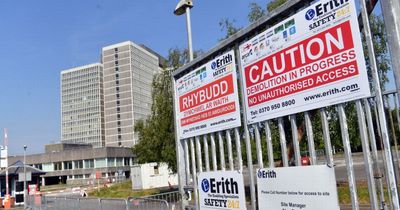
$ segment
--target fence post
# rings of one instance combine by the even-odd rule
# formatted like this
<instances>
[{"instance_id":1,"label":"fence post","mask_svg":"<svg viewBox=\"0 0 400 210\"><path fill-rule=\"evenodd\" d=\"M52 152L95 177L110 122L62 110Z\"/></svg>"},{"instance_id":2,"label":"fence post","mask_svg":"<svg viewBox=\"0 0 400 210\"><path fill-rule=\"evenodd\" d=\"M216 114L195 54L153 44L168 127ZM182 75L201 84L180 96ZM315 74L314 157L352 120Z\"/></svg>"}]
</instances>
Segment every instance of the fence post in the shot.
<instances>
[{"instance_id":1,"label":"fence post","mask_svg":"<svg viewBox=\"0 0 400 210\"><path fill-rule=\"evenodd\" d=\"M386 98L386 100L387 108L388 112L390 129L392 130L392 137L394 145L395 153L395 158L397 162L395 168L397 168L399 174L400 173L400 169L399 164L400 157L398 147L396 131L393 120L393 115L391 110L390 99L389 95L387 95L383 96L383 98L384 102ZM396 99L395 100L396 102Z\"/></svg>"},{"instance_id":2,"label":"fence post","mask_svg":"<svg viewBox=\"0 0 400 210\"><path fill-rule=\"evenodd\" d=\"M203 138L204 149L205 159L205 168L207 172L210 171L210 166L209 153L209 149L208 144L207 135L204 135Z\"/></svg>"},{"instance_id":3,"label":"fence post","mask_svg":"<svg viewBox=\"0 0 400 210\"><path fill-rule=\"evenodd\" d=\"M128 199L124 199L126 204L126 210L130 210Z\"/></svg>"},{"instance_id":4,"label":"fence post","mask_svg":"<svg viewBox=\"0 0 400 210\"><path fill-rule=\"evenodd\" d=\"M329 123L326 114L325 108L321 108L320 111L322 126L324 141L325 150L327 163L328 165L333 166L334 163L333 158L331 142L329 130Z\"/></svg>"},{"instance_id":5,"label":"fence post","mask_svg":"<svg viewBox=\"0 0 400 210\"><path fill-rule=\"evenodd\" d=\"M256 148L257 152L256 150L258 164L258 168L264 168L262 153L262 149L261 144L260 134L258 126L258 123L255 124L253 124L254 132L255 132Z\"/></svg>"},{"instance_id":6,"label":"fence post","mask_svg":"<svg viewBox=\"0 0 400 210\"><path fill-rule=\"evenodd\" d=\"M256 201L255 184L253 166L251 150L250 136L247 124L247 112L245 104L245 98L244 100L245 90L242 88L240 88L242 93L241 98L243 109L243 118L242 120L244 128L245 139L246 149L247 161L247 165L249 172L250 184L251 206L252 210L256 210ZM239 74L239 79L241 87L244 87L243 80L243 74L241 68L241 59L236 59L239 61L237 62ZM235 47L235 57L238 58L240 53L239 54L239 49L237 45Z\"/></svg>"},{"instance_id":7,"label":"fence post","mask_svg":"<svg viewBox=\"0 0 400 210\"><path fill-rule=\"evenodd\" d=\"M218 170L217 167L216 151L215 138L214 133L211 133L210 137L211 145L211 153L212 157L213 171L217 171Z\"/></svg>"},{"instance_id":8,"label":"fence post","mask_svg":"<svg viewBox=\"0 0 400 210\"><path fill-rule=\"evenodd\" d=\"M198 136L195 137L196 145L197 159L197 163L199 172L202 172L203 171L202 166L202 155L201 150L200 137Z\"/></svg>"},{"instance_id":9,"label":"fence post","mask_svg":"<svg viewBox=\"0 0 400 210\"><path fill-rule=\"evenodd\" d=\"M190 138L191 155L192 163L191 161L192 166L192 170L193 184L194 197L195 205L196 209L199 210L198 198L197 185L196 167L195 152L194 143L194 139L192 138Z\"/></svg>"},{"instance_id":10,"label":"fence post","mask_svg":"<svg viewBox=\"0 0 400 210\"><path fill-rule=\"evenodd\" d=\"M362 105L360 100L357 100L356 103L357 114L360 134L363 152L365 168L366 176L367 174L369 192L370 200L372 209L377 210L379 209L378 204L377 196L376 192L376 188L373 176L372 163L371 159L370 146L369 144L367 131L364 112Z\"/></svg>"},{"instance_id":11,"label":"fence post","mask_svg":"<svg viewBox=\"0 0 400 210\"><path fill-rule=\"evenodd\" d=\"M222 136L221 131L219 131L218 133L217 131L219 146L220 162L221 166L221 170L224 171L225 171L225 157L223 137Z\"/></svg>"},{"instance_id":12,"label":"fence post","mask_svg":"<svg viewBox=\"0 0 400 210\"><path fill-rule=\"evenodd\" d=\"M80 200L82 199L78 198L77 197L78 202L77 203L77 209L80 210Z\"/></svg>"},{"instance_id":13,"label":"fence post","mask_svg":"<svg viewBox=\"0 0 400 210\"><path fill-rule=\"evenodd\" d=\"M397 0L383 0L385 1L380 1L382 10L382 14L384 18L385 28L387 35L389 50L391 58L392 69L394 74L394 78L396 83L396 92L400 94L400 61L398 57L400 53L400 16L399 18L400 10L400 2ZM398 95L396 95L396 100L399 101Z\"/></svg>"},{"instance_id":14,"label":"fence post","mask_svg":"<svg viewBox=\"0 0 400 210\"><path fill-rule=\"evenodd\" d=\"M234 170L233 158L232 147L232 140L230 132L230 130L226 130L226 136L228 152L228 157L229 167L231 171Z\"/></svg>"},{"instance_id":15,"label":"fence post","mask_svg":"<svg viewBox=\"0 0 400 210\"><path fill-rule=\"evenodd\" d=\"M236 147L237 155L238 167L240 172L243 172L243 165L241 146L241 138L239 133L239 129L237 128L234 129L235 137Z\"/></svg>"},{"instance_id":16,"label":"fence post","mask_svg":"<svg viewBox=\"0 0 400 210\"><path fill-rule=\"evenodd\" d=\"M399 203L399 199L397 185L393 163L392 155L388 133L386 116L385 115L380 84L375 55L375 53L371 36L371 33L366 5L365 0L360 0L361 13L362 17L365 38L367 45L372 73L372 76L374 83L376 100L377 104L379 120L384 147L386 159L387 173L388 178L389 182L388 184L391 192L391 202L393 206L393 209L397 210L400 209Z\"/></svg>"},{"instance_id":17,"label":"fence post","mask_svg":"<svg viewBox=\"0 0 400 210\"><path fill-rule=\"evenodd\" d=\"M314 137L312 125L312 123L308 112L304 112L304 117L306 130L308 147L309 152L311 160L311 164L314 165L317 163L315 150Z\"/></svg>"},{"instance_id":18,"label":"fence post","mask_svg":"<svg viewBox=\"0 0 400 210\"><path fill-rule=\"evenodd\" d=\"M265 122L265 130L266 134L267 150L268 155L269 167L271 168L275 167L273 151L272 137L269 122L269 120L268 120L266 121Z\"/></svg>"},{"instance_id":19,"label":"fence post","mask_svg":"<svg viewBox=\"0 0 400 210\"><path fill-rule=\"evenodd\" d=\"M292 134L293 152L294 153L295 163L296 166L301 166L301 159L299 143L298 138L298 131L296 121L296 115L294 114L292 115L290 115L289 118L291 124Z\"/></svg>"},{"instance_id":20,"label":"fence post","mask_svg":"<svg viewBox=\"0 0 400 210\"><path fill-rule=\"evenodd\" d=\"M184 185L188 183L187 178L189 177L185 176L185 171L186 167L184 166L182 167L183 164L186 164L184 157L185 153L184 149L184 145L182 145L182 141L178 133L179 132L177 124L177 120L176 117L178 112L178 108L176 104L176 95L177 95L175 87L176 87L176 82L175 77L171 75L172 84L173 102L174 124L175 139L177 164L178 178L179 188L182 200L181 207L180 205L181 210L184 210L184 206L188 205L188 201L184 198L185 193L184 190Z\"/></svg>"},{"instance_id":21,"label":"fence post","mask_svg":"<svg viewBox=\"0 0 400 210\"><path fill-rule=\"evenodd\" d=\"M189 158L189 151L188 142L187 144L188 139L184 139L180 141L183 141L184 145L185 166L186 176L186 184L187 186L190 185L190 175Z\"/></svg>"},{"instance_id":22,"label":"fence post","mask_svg":"<svg viewBox=\"0 0 400 210\"><path fill-rule=\"evenodd\" d=\"M288 167L288 158L287 151L286 138L284 128L283 121L282 117L279 117L278 120L278 124L280 140L281 152L282 159L282 163L283 167Z\"/></svg>"},{"instance_id":23,"label":"fence post","mask_svg":"<svg viewBox=\"0 0 400 210\"><path fill-rule=\"evenodd\" d=\"M369 134L372 153L372 157L374 168L374 176L378 184L379 188L380 201L381 205L381 209L383 210L385 209L385 205L384 190L382 180L382 174L381 170L379 166L379 161L377 148L376 143L376 139L373 122L372 118L371 109L368 99L364 99L364 106L366 114L367 119L368 131Z\"/></svg>"},{"instance_id":24,"label":"fence post","mask_svg":"<svg viewBox=\"0 0 400 210\"><path fill-rule=\"evenodd\" d=\"M358 196L357 195L356 184L354 174L353 162L352 158L351 149L348 131L348 126L345 111L342 104L337 105L337 106L342 136L343 146L345 157L347 171L349 184L350 193L352 204L352 209L355 210L359 210Z\"/></svg>"}]
</instances>

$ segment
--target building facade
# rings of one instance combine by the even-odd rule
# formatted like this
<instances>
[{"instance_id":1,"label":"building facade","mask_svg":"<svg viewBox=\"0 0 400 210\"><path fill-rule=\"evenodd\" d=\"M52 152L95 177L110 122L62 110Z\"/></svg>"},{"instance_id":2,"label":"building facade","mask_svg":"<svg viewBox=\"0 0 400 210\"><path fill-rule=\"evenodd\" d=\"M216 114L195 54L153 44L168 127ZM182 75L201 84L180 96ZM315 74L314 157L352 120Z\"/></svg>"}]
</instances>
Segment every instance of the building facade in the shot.
<instances>
[{"instance_id":1,"label":"building facade","mask_svg":"<svg viewBox=\"0 0 400 210\"><path fill-rule=\"evenodd\" d=\"M101 147L105 146L104 119L103 84L103 68L101 63L96 63L66 70L61 72L61 127L61 140L65 143L79 143L90 144L94 147Z\"/></svg>"},{"instance_id":2,"label":"building facade","mask_svg":"<svg viewBox=\"0 0 400 210\"><path fill-rule=\"evenodd\" d=\"M122 147L110 147L92 148L92 145L72 144L61 143L57 144L46 145L45 153L29 155L26 156L26 164L32 166L45 172L45 174L41 176L40 184L44 186L45 185L60 184L58 183L84 185L93 183L93 180L100 179L103 181L111 181L118 174L127 178L130 178L130 168L134 162L134 157L131 149ZM9 156L9 163L12 163L23 160L23 156ZM100 177L95 177L97 173Z\"/></svg>"},{"instance_id":3,"label":"building facade","mask_svg":"<svg viewBox=\"0 0 400 210\"><path fill-rule=\"evenodd\" d=\"M103 73L104 83L104 108L105 130L105 146L118 146L131 147L137 143L137 136L134 132L134 125L136 121L147 118L150 114L152 101L151 94L153 76L159 69L159 58L147 49L132 42L128 41L104 47L102 50Z\"/></svg>"}]
</instances>

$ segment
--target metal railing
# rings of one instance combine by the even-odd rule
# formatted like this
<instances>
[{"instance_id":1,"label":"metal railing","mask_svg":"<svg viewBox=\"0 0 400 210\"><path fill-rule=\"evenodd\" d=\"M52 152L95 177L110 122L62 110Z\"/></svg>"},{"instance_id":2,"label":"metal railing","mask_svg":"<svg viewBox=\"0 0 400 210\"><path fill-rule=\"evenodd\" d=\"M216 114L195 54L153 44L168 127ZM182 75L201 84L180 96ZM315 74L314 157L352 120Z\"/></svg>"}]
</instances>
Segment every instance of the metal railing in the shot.
<instances>
[{"instance_id":1,"label":"metal railing","mask_svg":"<svg viewBox=\"0 0 400 210\"><path fill-rule=\"evenodd\" d=\"M171 206L167 200L146 197L140 198L130 197L127 199L119 199L97 198L91 198L61 197L49 196L31 195L27 196L27 208L33 210L72 210L70 209L79 210L94 210L92 209L104 210L170 210L179 209L175 207L179 201L179 197L175 197L176 192L171 193L165 193L161 195L154 195L157 197L163 197L169 199L172 204Z\"/></svg>"}]
</instances>

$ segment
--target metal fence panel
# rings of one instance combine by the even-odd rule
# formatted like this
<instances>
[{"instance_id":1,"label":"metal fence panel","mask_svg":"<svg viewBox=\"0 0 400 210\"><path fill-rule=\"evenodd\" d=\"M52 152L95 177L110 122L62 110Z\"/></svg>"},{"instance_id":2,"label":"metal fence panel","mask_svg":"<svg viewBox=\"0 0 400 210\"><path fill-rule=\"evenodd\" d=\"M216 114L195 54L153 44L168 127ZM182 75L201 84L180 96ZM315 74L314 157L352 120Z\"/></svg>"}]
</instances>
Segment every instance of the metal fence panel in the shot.
<instances>
[{"instance_id":1,"label":"metal fence panel","mask_svg":"<svg viewBox=\"0 0 400 210\"><path fill-rule=\"evenodd\" d=\"M83 198L85 199L80 199L79 208L80 206L79 210L88 210L97 209L101 209L101 204L99 199L97 198Z\"/></svg>"},{"instance_id":2,"label":"metal fence panel","mask_svg":"<svg viewBox=\"0 0 400 210\"><path fill-rule=\"evenodd\" d=\"M128 202L129 210L169 210L169 206L168 202L164 200L160 200L149 198L136 198L130 197L132 198L128 198Z\"/></svg>"},{"instance_id":3,"label":"metal fence panel","mask_svg":"<svg viewBox=\"0 0 400 210\"><path fill-rule=\"evenodd\" d=\"M127 201L123 199L100 199L101 207L101 209L106 210L106 209L113 210L126 210L127 208Z\"/></svg>"}]
</instances>

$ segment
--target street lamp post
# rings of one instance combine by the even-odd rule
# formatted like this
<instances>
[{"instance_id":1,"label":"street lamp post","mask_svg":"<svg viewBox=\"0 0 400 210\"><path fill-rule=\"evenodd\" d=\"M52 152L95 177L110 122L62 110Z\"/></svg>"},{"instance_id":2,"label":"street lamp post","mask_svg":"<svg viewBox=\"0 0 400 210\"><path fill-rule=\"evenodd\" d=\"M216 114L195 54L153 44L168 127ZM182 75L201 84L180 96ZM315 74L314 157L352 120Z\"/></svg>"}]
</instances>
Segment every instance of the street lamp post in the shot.
<instances>
[{"instance_id":1,"label":"street lamp post","mask_svg":"<svg viewBox=\"0 0 400 210\"><path fill-rule=\"evenodd\" d=\"M174 11L174 14L178 16L182 15L186 13L187 30L188 36L188 41L189 57L189 61L192 61L193 59L192 37L191 29L190 10L193 6L193 4L192 0L180 0L180 1L177 5Z\"/></svg>"},{"instance_id":2,"label":"street lamp post","mask_svg":"<svg viewBox=\"0 0 400 210\"><path fill-rule=\"evenodd\" d=\"M24 179L23 183L24 197L24 206L26 210L27 205L26 198L27 198L26 177L26 153L27 145L24 145Z\"/></svg>"},{"instance_id":3,"label":"street lamp post","mask_svg":"<svg viewBox=\"0 0 400 210\"><path fill-rule=\"evenodd\" d=\"M175 126L176 151L176 152L178 173L179 185L179 190L182 197L181 209L185 209L188 204L188 199L184 199L185 192L184 185L188 183L189 177L185 177L185 173L184 168L186 167L181 165L186 162L183 156L184 152L184 147L183 143L180 138L177 131L177 127ZM186 13L187 31L188 39L189 61L193 60L192 38L191 29L190 14L190 10L193 6L192 0L180 0L175 9L174 14L178 16L182 15ZM174 103L174 112L176 116L176 103L175 99L176 93L174 88L175 86L175 80L176 79L172 78L173 83ZM195 203L197 208L197 192L194 188L195 196ZM175 117L175 123L176 119ZM190 196L190 191L189 194Z\"/></svg>"}]
</instances>

